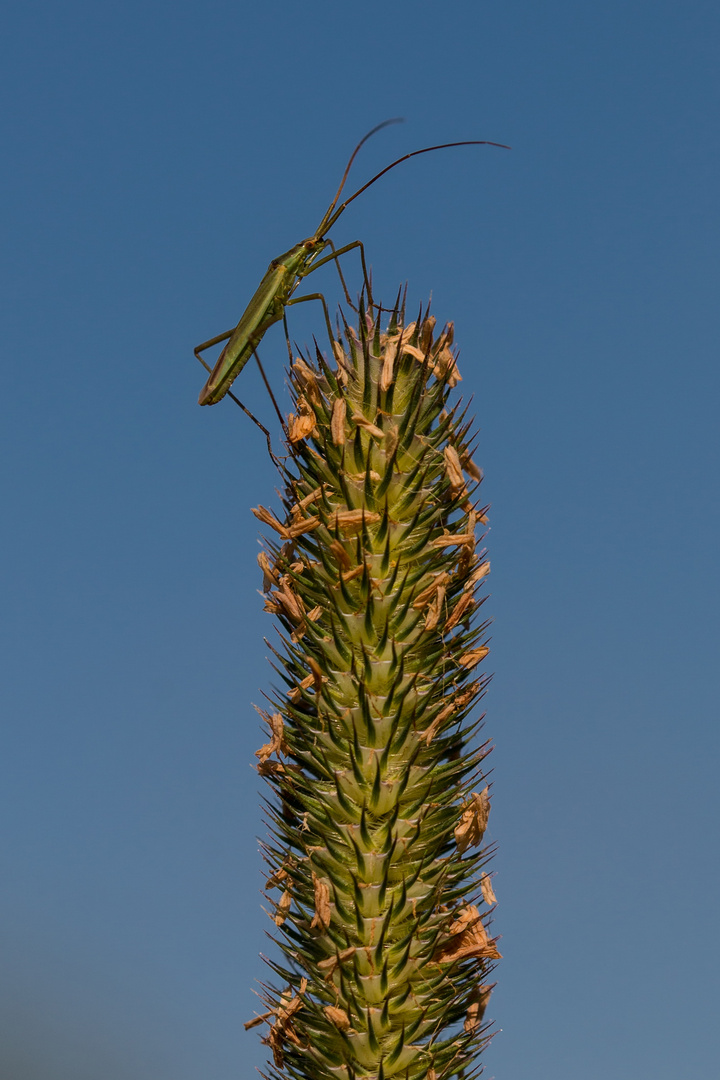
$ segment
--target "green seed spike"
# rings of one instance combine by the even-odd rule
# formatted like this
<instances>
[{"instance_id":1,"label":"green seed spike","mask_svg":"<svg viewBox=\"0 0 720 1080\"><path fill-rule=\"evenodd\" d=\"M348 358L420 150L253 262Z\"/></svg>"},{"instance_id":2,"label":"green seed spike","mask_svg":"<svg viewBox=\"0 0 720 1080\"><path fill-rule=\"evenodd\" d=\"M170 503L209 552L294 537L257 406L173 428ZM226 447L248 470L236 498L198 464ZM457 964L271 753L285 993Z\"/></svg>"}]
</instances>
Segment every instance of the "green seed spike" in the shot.
<instances>
[{"instance_id":1,"label":"green seed spike","mask_svg":"<svg viewBox=\"0 0 720 1080\"><path fill-rule=\"evenodd\" d=\"M409 602L404 611L405 617L400 619L395 620L394 628L395 640L401 642L407 641L414 633L414 632L423 619L423 615L421 611L409 613L410 604Z\"/></svg>"},{"instance_id":2,"label":"green seed spike","mask_svg":"<svg viewBox=\"0 0 720 1080\"><path fill-rule=\"evenodd\" d=\"M340 469L337 474L337 481L339 484L343 498L348 505L350 504L352 496L351 495L350 489L347 484L347 478L344 470ZM329 503L330 501L329 494L325 493L324 502ZM336 540L342 540L338 529L336 536Z\"/></svg>"},{"instance_id":3,"label":"green seed spike","mask_svg":"<svg viewBox=\"0 0 720 1080\"><path fill-rule=\"evenodd\" d=\"M382 970L380 978L380 992L383 996L384 1000L383 1006L382 1021L385 1025L389 1020L389 1001L388 992L390 983L388 973L387 960L382 964Z\"/></svg>"},{"instance_id":4,"label":"green seed spike","mask_svg":"<svg viewBox=\"0 0 720 1080\"><path fill-rule=\"evenodd\" d=\"M389 620L386 614L383 624L383 627L378 637L376 653L381 657L385 654L389 638ZM383 572L383 566L385 566L385 556L383 559L380 569L381 573Z\"/></svg>"},{"instance_id":5,"label":"green seed spike","mask_svg":"<svg viewBox=\"0 0 720 1080\"><path fill-rule=\"evenodd\" d=\"M370 729L373 723L370 709L370 705L365 687L359 687L359 701L361 712L363 722L367 733Z\"/></svg>"},{"instance_id":6,"label":"green seed spike","mask_svg":"<svg viewBox=\"0 0 720 1080\"><path fill-rule=\"evenodd\" d=\"M362 584L363 600L365 601L364 626L366 640L370 641L376 637L374 625L374 616L372 594L372 590L366 565L363 575Z\"/></svg>"},{"instance_id":7,"label":"green seed spike","mask_svg":"<svg viewBox=\"0 0 720 1080\"><path fill-rule=\"evenodd\" d=\"M385 840L381 842L380 853L387 856L389 858L393 855L398 842L397 836L395 832L395 827L399 813L399 805L396 803L386 824Z\"/></svg>"},{"instance_id":8,"label":"green seed spike","mask_svg":"<svg viewBox=\"0 0 720 1080\"><path fill-rule=\"evenodd\" d=\"M373 840L368 827L366 807L363 805L360 822L360 838L365 849L373 850Z\"/></svg>"},{"instance_id":9,"label":"green seed spike","mask_svg":"<svg viewBox=\"0 0 720 1080\"><path fill-rule=\"evenodd\" d=\"M381 573L386 576L390 560L390 525L389 508L386 499L382 506L381 519L374 540L374 546L376 550L380 545L384 545L383 552L383 560L380 566Z\"/></svg>"},{"instance_id":10,"label":"green seed spike","mask_svg":"<svg viewBox=\"0 0 720 1080\"><path fill-rule=\"evenodd\" d=\"M399 1059L403 1051L405 1045L407 1033L404 1024L397 1035L394 1047L392 1047L384 1060L384 1065L390 1070Z\"/></svg>"},{"instance_id":11,"label":"green seed spike","mask_svg":"<svg viewBox=\"0 0 720 1080\"><path fill-rule=\"evenodd\" d=\"M486 986L498 952L489 932L478 876L493 850L481 841L487 821L487 783L481 773L489 748L470 741L479 722L473 711L488 682L476 669L483 659L486 635L473 594L485 585L473 534L478 470L468 458L473 441L465 408L452 407L451 395L457 374L449 327L436 336L434 320L422 309L414 327L407 327L401 298L387 325L365 295L353 329L341 318L342 333L328 351L291 370L291 389L313 411L314 429L300 436L288 425L293 452L283 467L285 516L277 522L293 536L270 545L267 603L280 614L280 645L272 650L280 683L271 698L275 747L269 759L264 747L261 769L273 791L265 856L281 883L284 922L279 918L278 893L270 901L284 963L270 963L279 985L266 988L269 1044L275 1061L267 1075L276 1080L425 1080L433 1069L437 1080L468 1080L488 1039L487 1030L467 1020L478 986ZM345 417L344 432L331 423L337 414Z\"/></svg>"},{"instance_id":12,"label":"green seed spike","mask_svg":"<svg viewBox=\"0 0 720 1080\"><path fill-rule=\"evenodd\" d=\"M376 756L375 761L375 773L370 798L370 806L374 814L379 804L382 790L382 775L381 771L380 758Z\"/></svg>"},{"instance_id":13,"label":"green seed spike","mask_svg":"<svg viewBox=\"0 0 720 1080\"><path fill-rule=\"evenodd\" d=\"M342 892L339 890L335 890L333 895L334 899L334 907L337 914L346 927L350 925L353 915L351 906L345 906L342 897Z\"/></svg>"},{"instance_id":14,"label":"green seed spike","mask_svg":"<svg viewBox=\"0 0 720 1080\"><path fill-rule=\"evenodd\" d=\"M383 498L386 494L395 473L397 454L397 445L390 455L386 456L386 461L385 470L381 480L376 490L376 499Z\"/></svg>"},{"instance_id":15,"label":"green seed spike","mask_svg":"<svg viewBox=\"0 0 720 1080\"><path fill-rule=\"evenodd\" d=\"M349 816L353 813L353 809L352 805L347 798L344 792L337 772L335 772L334 777L335 787L338 803L343 812Z\"/></svg>"},{"instance_id":16,"label":"green seed spike","mask_svg":"<svg viewBox=\"0 0 720 1080\"><path fill-rule=\"evenodd\" d=\"M365 777L361 767L362 755L362 751L359 742L356 728L353 728L353 734L354 738L352 751L349 754L350 762L355 780L359 788L362 790L365 784Z\"/></svg>"},{"instance_id":17,"label":"green seed spike","mask_svg":"<svg viewBox=\"0 0 720 1080\"><path fill-rule=\"evenodd\" d=\"M353 886L353 893L356 927L357 932L360 938L360 944L364 944L365 936L365 925L362 913L363 901L363 895L358 882L356 874L350 869L349 873ZM364 868L364 864L363 867L357 867L362 874ZM355 850L357 854L357 846Z\"/></svg>"},{"instance_id":18,"label":"green seed spike","mask_svg":"<svg viewBox=\"0 0 720 1080\"><path fill-rule=\"evenodd\" d=\"M341 570L339 568L338 573L338 585L343 601L348 608L352 609L354 606L354 600L346 584Z\"/></svg>"}]
</instances>

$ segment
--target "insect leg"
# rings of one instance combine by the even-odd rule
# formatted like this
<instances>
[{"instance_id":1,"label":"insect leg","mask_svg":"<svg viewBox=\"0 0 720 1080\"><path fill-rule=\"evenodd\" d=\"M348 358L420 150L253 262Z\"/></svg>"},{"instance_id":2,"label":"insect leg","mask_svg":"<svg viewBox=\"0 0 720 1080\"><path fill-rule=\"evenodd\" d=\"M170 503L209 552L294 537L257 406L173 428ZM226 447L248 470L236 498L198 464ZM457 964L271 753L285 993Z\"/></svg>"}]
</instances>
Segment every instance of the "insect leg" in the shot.
<instances>
[{"instance_id":1,"label":"insect leg","mask_svg":"<svg viewBox=\"0 0 720 1080\"><path fill-rule=\"evenodd\" d=\"M357 309L350 298L341 270L338 257L356 248L359 248L365 286L367 290L369 303L372 304L372 297L370 283L370 277L367 266L365 256L364 246L362 242L358 240L344 246L339 249L335 249L331 241L327 241L332 250L332 254L324 257L312 264L312 271L331 261L336 261L336 265L345 294L345 298L352 308L357 312Z\"/></svg>"},{"instance_id":2,"label":"insect leg","mask_svg":"<svg viewBox=\"0 0 720 1080\"><path fill-rule=\"evenodd\" d=\"M270 397L281 425L283 432L287 435L284 419L278 405L270 385L256 349L253 349L253 355L255 359L267 391Z\"/></svg>"},{"instance_id":3,"label":"insect leg","mask_svg":"<svg viewBox=\"0 0 720 1080\"><path fill-rule=\"evenodd\" d=\"M230 338L234 332L234 327L233 329L215 337L195 347L194 352L195 356L208 371L212 372L212 370L201 357L200 353L217 344Z\"/></svg>"},{"instance_id":4,"label":"insect leg","mask_svg":"<svg viewBox=\"0 0 720 1080\"><path fill-rule=\"evenodd\" d=\"M289 330L286 311L283 311L283 324L288 355L289 366L292 367L293 361L293 356L291 343L289 335Z\"/></svg>"},{"instance_id":5,"label":"insect leg","mask_svg":"<svg viewBox=\"0 0 720 1080\"><path fill-rule=\"evenodd\" d=\"M333 253L335 264L347 304L351 307L352 310L358 313L358 309L351 299L341 267L339 260L337 258L337 253L332 241L328 238L327 242Z\"/></svg>"},{"instance_id":6,"label":"insect leg","mask_svg":"<svg viewBox=\"0 0 720 1080\"><path fill-rule=\"evenodd\" d=\"M257 426L265 435L269 454L276 467L280 467L280 464L272 449L271 438L269 431L264 426L236 396L232 391L227 391L227 396L231 398Z\"/></svg>"},{"instance_id":7,"label":"insect leg","mask_svg":"<svg viewBox=\"0 0 720 1080\"><path fill-rule=\"evenodd\" d=\"M225 395L230 397L264 434L266 438L269 454L275 465L279 467L279 462L272 449L270 433L265 427L239 399L232 391L228 390ZM199 354L206 349L229 338L234 331L229 331L210 340L196 347L194 351L196 358L210 374L213 370ZM256 353L254 354L267 387L267 381L266 377ZM271 392L271 397L277 411L277 406Z\"/></svg>"},{"instance_id":8,"label":"insect leg","mask_svg":"<svg viewBox=\"0 0 720 1080\"><path fill-rule=\"evenodd\" d=\"M332 343L334 339L329 313L325 299L323 295L319 293L309 294L291 299L286 302L286 307L295 304L313 300L318 300L322 303L329 339ZM292 355L291 360L292 363Z\"/></svg>"}]
</instances>

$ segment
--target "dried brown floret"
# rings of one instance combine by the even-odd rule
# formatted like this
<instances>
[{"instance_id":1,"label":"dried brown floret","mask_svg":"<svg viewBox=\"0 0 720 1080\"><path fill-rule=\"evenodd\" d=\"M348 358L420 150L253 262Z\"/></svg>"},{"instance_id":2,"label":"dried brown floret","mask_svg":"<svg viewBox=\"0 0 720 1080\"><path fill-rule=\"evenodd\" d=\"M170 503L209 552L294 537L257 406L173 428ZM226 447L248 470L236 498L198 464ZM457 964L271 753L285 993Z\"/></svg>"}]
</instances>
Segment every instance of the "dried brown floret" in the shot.
<instances>
[{"instance_id":1,"label":"dried brown floret","mask_svg":"<svg viewBox=\"0 0 720 1080\"><path fill-rule=\"evenodd\" d=\"M481 580L490 573L490 562L486 560L477 567L466 581L464 587L466 590L470 589Z\"/></svg>"},{"instance_id":2,"label":"dried brown floret","mask_svg":"<svg viewBox=\"0 0 720 1080\"><path fill-rule=\"evenodd\" d=\"M325 930L329 927L331 918L330 897L330 891L328 883L319 878L313 873L312 878L313 882L314 894L315 913L311 924L311 928L319 928Z\"/></svg>"},{"instance_id":3,"label":"dried brown floret","mask_svg":"<svg viewBox=\"0 0 720 1080\"><path fill-rule=\"evenodd\" d=\"M269 725L271 732L271 741L263 745L255 754L263 764L274 753L287 755L288 750L284 735L284 722L281 713L277 712L271 715L265 713L261 713Z\"/></svg>"},{"instance_id":4,"label":"dried brown floret","mask_svg":"<svg viewBox=\"0 0 720 1080\"><path fill-rule=\"evenodd\" d=\"M459 599L444 626L444 632L448 632L456 626L466 614L469 608L473 606L475 602L473 595L469 592L465 592Z\"/></svg>"},{"instance_id":5,"label":"dried brown floret","mask_svg":"<svg viewBox=\"0 0 720 1080\"><path fill-rule=\"evenodd\" d=\"M350 558L342 542L333 539L328 546L329 551L332 553L336 561L342 570L349 570L351 565Z\"/></svg>"},{"instance_id":6,"label":"dried brown floret","mask_svg":"<svg viewBox=\"0 0 720 1080\"><path fill-rule=\"evenodd\" d=\"M450 575L444 571L435 576L431 583L417 595L413 603L414 609L421 609L435 596L439 588L444 587L450 580Z\"/></svg>"},{"instance_id":7,"label":"dried brown floret","mask_svg":"<svg viewBox=\"0 0 720 1080\"><path fill-rule=\"evenodd\" d=\"M460 456L461 465L466 474L478 483L482 481L483 477L482 470L477 466L468 453L462 453Z\"/></svg>"},{"instance_id":8,"label":"dried brown floret","mask_svg":"<svg viewBox=\"0 0 720 1080\"><path fill-rule=\"evenodd\" d=\"M271 563L266 552L262 551L257 555L257 561L263 573L263 592L269 592L272 586L279 583L279 575Z\"/></svg>"},{"instance_id":9,"label":"dried brown floret","mask_svg":"<svg viewBox=\"0 0 720 1080\"><path fill-rule=\"evenodd\" d=\"M271 511L261 505L252 509L252 513L263 523L270 526L276 531L285 539L289 538L288 530L285 525L281 524Z\"/></svg>"},{"instance_id":10,"label":"dried brown floret","mask_svg":"<svg viewBox=\"0 0 720 1080\"><path fill-rule=\"evenodd\" d=\"M448 444L444 450L445 468L451 488L454 492L464 492L466 491L464 478L461 467L460 459L456 449L452 445Z\"/></svg>"},{"instance_id":11,"label":"dried brown floret","mask_svg":"<svg viewBox=\"0 0 720 1080\"><path fill-rule=\"evenodd\" d=\"M296 704L302 697L302 689L308 689L315 681L315 674L310 674L303 679L298 686L292 688L291 690L287 692L287 696Z\"/></svg>"},{"instance_id":12,"label":"dried brown floret","mask_svg":"<svg viewBox=\"0 0 720 1080\"><path fill-rule=\"evenodd\" d=\"M490 651L488 647L484 646L469 651L460 657L459 662L463 667L470 668L474 667L484 659Z\"/></svg>"},{"instance_id":13,"label":"dried brown floret","mask_svg":"<svg viewBox=\"0 0 720 1080\"><path fill-rule=\"evenodd\" d=\"M316 660L312 657L308 657L308 665L311 669L312 675L312 681L316 694L319 694L321 690L323 681L326 681L326 676L324 676L322 670Z\"/></svg>"},{"instance_id":14,"label":"dried brown floret","mask_svg":"<svg viewBox=\"0 0 720 1080\"><path fill-rule=\"evenodd\" d=\"M339 446L345 444L345 422L347 407L345 399L341 397L337 397L333 403L331 419L331 435L334 445Z\"/></svg>"},{"instance_id":15,"label":"dried brown floret","mask_svg":"<svg viewBox=\"0 0 720 1080\"><path fill-rule=\"evenodd\" d=\"M437 962L450 963L471 957L482 959L500 959L501 955L496 948L495 941L489 937L483 925L480 913L475 905L467 905L448 928L448 936L435 951L434 958Z\"/></svg>"},{"instance_id":16,"label":"dried brown floret","mask_svg":"<svg viewBox=\"0 0 720 1080\"><path fill-rule=\"evenodd\" d=\"M287 529L287 539L293 539L314 530L320 523L320 518L314 514L305 518L296 519Z\"/></svg>"},{"instance_id":17,"label":"dried brown floret","mask_svg":"<svg viewBox=\"0 0 720 1080\"><path fill-rule=\"evenodd\" d=\"M349 1018L345 1010L338 1007L330 1006L325 1006L324 1011L326 1016L339 1030L347 1032L351 1031L351 1026Z\"/></svg>"},{"instance_id":18,"label":"dried brown floret","mask_svg":"<svg viewBox=\"0 0 720 1080\"><path fill-rule=\"evenodd\" d=\"M303 394L299 394L297 400L298 415L290 414L287 423L289 439L291 443L301 442L316 430L316 416L312 407Z\"/></svg>"},{"instance_id":19,"label":"dried brown floret","mask_svg":"<svg viewBox=\"0 0 720 1080\"><path fill-rule=\"evenodd\" d=\"M356 947L352 946L318 963L318 967L324 974L324 978L329 981L332 977L337 969L342 966L345 962L353 957L356 951Z\"/></svg>"},{"instance_id":20,"label":"dried brown floret","mask_svg":"<svg viewBox=\"0 0 720 1080\"><path fill-rule=\"evenodd\" d=\"M276 907L276 911L273 920L279 928L285 921L292 904L292 896L289 890L285 890L282 895Z\"/></svg>"},{"instance_id":21,"label":"dried brown floret","mask_svg":"<svg viewBox=\"0 0 720 1080\"><path fill-rule=\"evenodd\" d=\"M274 1012L277 1018L264 1041L271 1047L276 1068L283 1068L284 1063L283 1048L284 1042L287 1040L298 1046L302 1044L294 1030L291 1018L304 1006L301 997L307 988L307 979L301 979L299 994L291 998L289 993L282 995L281 1003Z\"/></svg>"},{"instance_id":22,"label":"dried brown floret","mask_svg":"<svg viewBox=\"0 0 720 1080\"><path fill-rule=\"evenodd\" d=\"M321 397L315 373L305 361L298 357L293 364L293 370L299 383L303 388L309 400L316 406L321 405Z\"/></svg>"},{"instance_id":23,"label":"dried brown floret","mask_svg":"<svg viewBox=\"0 0 720 1080\"><path fill-rule=\"evenodd\" d=\"M355 412L352 417L353 422L359 427L366 431L372 436L379 439L383 438L385 434L383 430L368 420L360 413Z\"/></svg>"},{"instance_id":24,"label":"dried brown floret","mask_svg":"<svg viewBox=\"0 0 720 1080\"><path fill-rule=\"evenodd\" d=\"M363 524L368 525L375 524L380 521L380 515L376 512L363 509L354 510L336 511L331 520L334 527L344 534L349 534L356 533L362 528Z\"/></svg>"},{"instance_id":25,"label":"dried brown floret","mask_svg":"<svg viewBox=\"0 0 720 1080\"><path fill-rule=\"evenodd\" d=\"M483 898L489 906L498 902L493 888L491 875L485 872L483 872L481 876L481 889Z\"/></svg>"},{"instance_id":26,"label":"dried brown floret","mask_svg":"<svg viewBox=\"0 0 720 1080\"><path fill-rule=\"evenodd\" d=\"M479 985L473 993L466 1015L464 1023L464 1028L465 1032L470 1033L474 1032L481 1024L492 993L492 987L484 985Z\"/></svg>"},{"instance_id":27,"label":"dried brown floret","mask_svg":"<svg viewBox=\"0 0 720 1080\"><path fill-rule=\"evenodd\" d=\"M459 854L463 854L468 848L480 845L487 826L490 810L489 789L487 785L480 793L473 793L468 803L464 805L460 820L454 831Z\"/></svg>"},{"instance_id":28,"label":"dried brown floret","mask_svg":"<svg viewBox=\"0 0 720 1080\"><path fill-rule=\"evenodd\" d=\"M383 361L378 385L381 392L386 393L392 384L393 380L393 372L396 350L391 347L386 347L383 354Z\"/></svg>"}]
</instances>

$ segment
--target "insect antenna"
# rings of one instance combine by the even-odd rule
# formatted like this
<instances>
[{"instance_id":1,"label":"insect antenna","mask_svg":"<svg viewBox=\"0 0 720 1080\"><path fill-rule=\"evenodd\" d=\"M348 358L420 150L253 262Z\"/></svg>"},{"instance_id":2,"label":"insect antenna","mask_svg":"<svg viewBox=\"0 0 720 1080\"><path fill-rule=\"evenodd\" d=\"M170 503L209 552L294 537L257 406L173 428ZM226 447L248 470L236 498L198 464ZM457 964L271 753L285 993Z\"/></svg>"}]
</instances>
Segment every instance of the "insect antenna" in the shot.
<instances>
[{"instance_id":1,"label":"insect antenna","mask_svg":"<svg viewBox=\"0 0 720 1080\"><path fill-rule=\"evenodd\" d=\"M391 118L379 124L364 135L351 154L344 172L338 189L333 200L325 214L315 235L322 236L329 226L330 219L335 220L337 219L332 217L333 211L342 192L355 158L359 151L366 141L379 131L392 124L404 122L404 118Z\"/></svg>"},{"instance_id":2,"label":"insect antenna","mask_svg":"<svg viewBox=\"0 0 720 1080\"><path fill-rule=\"evenodd\" d=\"M485 140L466 140L445 144L441 144L414 151L403 156L393 162L378 173L356 191L336 209L332 212L337 202L340 192L331 206L323 222L325 232L329 230L335 223L348 205L356 198L370 187L386 173L401 163L415 156L440 149L470 145L487 145L511 150L509 146ZM362 141L354 153L353 157L362 144ZM365 138L369 138L370 133Z\"/></svg>"}]
</instances>

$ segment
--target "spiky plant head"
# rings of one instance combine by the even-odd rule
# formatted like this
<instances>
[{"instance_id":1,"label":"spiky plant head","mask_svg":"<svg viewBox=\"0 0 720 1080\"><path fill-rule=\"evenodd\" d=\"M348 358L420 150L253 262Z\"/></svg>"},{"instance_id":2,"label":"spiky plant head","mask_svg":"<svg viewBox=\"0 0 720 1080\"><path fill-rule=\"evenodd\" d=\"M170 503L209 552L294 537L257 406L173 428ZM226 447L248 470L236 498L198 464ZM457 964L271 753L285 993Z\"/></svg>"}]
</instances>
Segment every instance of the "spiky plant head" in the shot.
<instances>
[{"instance_id":1,"label":"spiky plant head","mask_svg":"<svg viewBox=\"0 0 720 1080\"><path fill-rule=\"evenodd\" d=\"M384 327L381 309L369 304L332 342L333 357L298 358L290 374L296 409L288 424L292 455L282 469L284 511L280 518L261 506L254 513L275 532L261 555L267 609L279 620L281 645L273 647L280 684L263 713L271 738L258 752L259 770L274 791L268 803L270 838L263 851L271 870L266 889L275 891L270 913L279 931L281 958L268 961L281 984L265 986L266 1012L246 1027L265 1022L273 1059L270 1075L317 1080L373 1080L468 1077L479 1074L479 1053L489 1036L483 1021L494 960L500 957L487 925L494 896L485 866L491 851L482 843L491 804L482 766L490 748L475 738L482 719L473 716L489 678L477 671L487 652L487 624L477 617L489 564L475 534L488 520L477 496L482 475L473 461L471 424L460 402L448 402L459 377L451 323L436 336L434 318L426 311L409 324L399 300Z\"/></svg>"}]
</instances>

